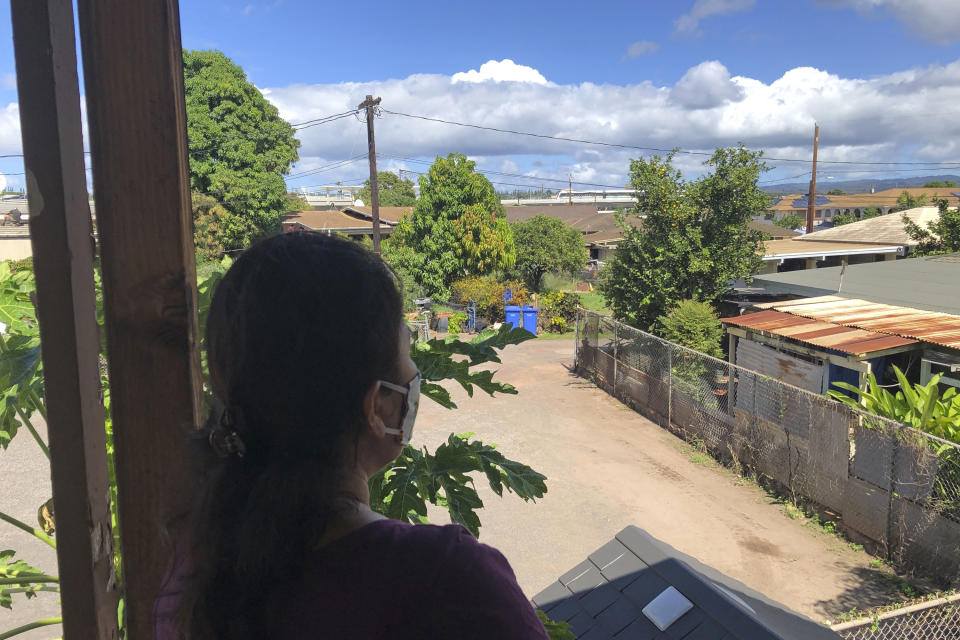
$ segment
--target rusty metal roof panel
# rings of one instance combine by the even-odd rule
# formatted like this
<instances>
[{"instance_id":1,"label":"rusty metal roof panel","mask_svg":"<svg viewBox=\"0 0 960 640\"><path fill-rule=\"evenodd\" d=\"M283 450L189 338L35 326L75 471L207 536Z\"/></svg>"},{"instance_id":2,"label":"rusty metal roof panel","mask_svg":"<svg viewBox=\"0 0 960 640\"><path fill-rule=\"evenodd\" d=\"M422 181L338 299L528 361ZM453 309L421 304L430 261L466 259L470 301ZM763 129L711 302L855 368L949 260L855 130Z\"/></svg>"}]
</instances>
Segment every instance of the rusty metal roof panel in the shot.
<instances>
[{"instance_id":1,"label":"rusty metal roof panel","mask_svg":"<svg viewBox=\"0 0 960 640\"><path fill-rule=\"evenodd\" d=\"M746 328L792 339L811 345L843 352L862 357L875 352L913 344L919 344L917 340L875 332L859 328L854 328L820 320L808 318L775 310L763 310L755 313L721 319L726 324Z\"/></svg>"},{"instance_id":2,"label":"rusty metal roof panel","mask_svg":"<svg viewBox=\"0 0 960 640\"><path fill-rule=\"evenodd\" d=\"M938 312L926 311L908 307L869 302L864 300L834 296L816 297L761 305L763 309L781 311L793 315L884 334L916 339L934 344L960 349L960 316Z\"/></svg>"}]
</instances>

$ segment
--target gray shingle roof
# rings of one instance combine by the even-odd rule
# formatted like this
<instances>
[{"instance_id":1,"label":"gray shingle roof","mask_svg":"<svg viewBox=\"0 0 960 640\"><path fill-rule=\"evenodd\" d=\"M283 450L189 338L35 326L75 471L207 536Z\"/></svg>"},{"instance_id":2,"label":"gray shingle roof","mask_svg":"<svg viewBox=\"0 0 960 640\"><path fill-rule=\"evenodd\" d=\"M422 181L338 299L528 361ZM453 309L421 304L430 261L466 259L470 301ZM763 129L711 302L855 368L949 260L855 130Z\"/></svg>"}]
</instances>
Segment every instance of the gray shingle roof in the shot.
<instances>
[{"instance_id":1,"label":"gray shingle roof","mask_svg":"<svg viewBox=\"0 0 960 640\"><path fill-rule=\"evenodd\" d=\"M757 592L661 542L635 526L629 526L533 598L534 604L545 611L552 620L568 621L578 638L593 640L675 639L692 640L811 640L840 638L836 633L797 614ZM694 606L661 631L641 610L672 585Z\"/></svg>"}]
</instances>

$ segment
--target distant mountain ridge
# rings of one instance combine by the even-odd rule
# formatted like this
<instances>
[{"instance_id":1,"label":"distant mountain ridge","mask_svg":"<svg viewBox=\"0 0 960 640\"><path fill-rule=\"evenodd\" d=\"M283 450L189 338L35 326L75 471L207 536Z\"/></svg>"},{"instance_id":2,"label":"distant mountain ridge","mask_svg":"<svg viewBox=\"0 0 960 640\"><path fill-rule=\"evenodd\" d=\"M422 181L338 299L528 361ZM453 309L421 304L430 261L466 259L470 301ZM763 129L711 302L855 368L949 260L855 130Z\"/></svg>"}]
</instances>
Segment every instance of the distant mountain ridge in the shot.
<instances>
[{"instance_id":1,"label":"distant mountain ridge","mask_svg":"<svg viewBox=\"0 0 960 640\"><path fill-rule=\"evenodd\" d=\"M848 194L870 193L871 189L878 191L895 188L911 188L920 187L929 182L951 180L960 185L960 176L952 175L938 175L905 177L878 179L858 179L841 181L818 179L817 190L818 195L826 195L829 190L840 189ZM766 193L778 195L795 194L804 194L808 192L810 185L806 182L798 182L779 185L772 185L762 188ZM960 187L955 189L960 192Z\"/></svg>"}]
</instances>

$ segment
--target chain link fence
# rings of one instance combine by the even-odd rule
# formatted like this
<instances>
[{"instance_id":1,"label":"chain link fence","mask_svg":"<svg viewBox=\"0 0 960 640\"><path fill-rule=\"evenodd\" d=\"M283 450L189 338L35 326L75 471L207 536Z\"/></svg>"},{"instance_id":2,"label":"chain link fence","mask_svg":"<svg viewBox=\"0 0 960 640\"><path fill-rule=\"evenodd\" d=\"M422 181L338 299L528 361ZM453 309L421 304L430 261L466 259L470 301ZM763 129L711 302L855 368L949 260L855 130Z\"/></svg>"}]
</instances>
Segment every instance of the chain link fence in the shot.
<instances>
[{"instance_id":1,"label":"chain link fence","mask_svg":"<svg viewBox=\"0 0 960 640\"><path fill-rule=\"evenodd\" d=\"M846 640L955 640L960 637L960 593L947 597L897 608L889 611L832 626L833 630Z\"/></svg>"},{"instance_id":2,"label":"chain link fence","mask_svg":"<svg viewBox=\"0 0 960 640\"><path fill-rule=\"evenodd\" d=\"M886 557L949 585L960 573L960 447L882 417L859 412L825 396L789 385L770 377L691 350L581 308L577 316L576 369L650 419L702 448L735 469L773 480L792 499L813 504L841 521L846 529L872 541Z\"/></svg>"}]
</instances>

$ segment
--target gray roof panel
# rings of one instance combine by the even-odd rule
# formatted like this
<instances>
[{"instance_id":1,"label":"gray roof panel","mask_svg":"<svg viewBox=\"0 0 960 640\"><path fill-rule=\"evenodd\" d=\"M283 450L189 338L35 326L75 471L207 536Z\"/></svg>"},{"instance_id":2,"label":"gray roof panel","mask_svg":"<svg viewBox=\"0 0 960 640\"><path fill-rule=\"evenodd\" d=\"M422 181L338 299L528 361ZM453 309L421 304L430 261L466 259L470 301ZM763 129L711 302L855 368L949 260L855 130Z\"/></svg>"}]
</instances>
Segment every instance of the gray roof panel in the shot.
<instances>
[{"instance_id":1,"label":"gray roof panel","mask_svg":"<svg viewBox=\"0 0 960 640\"><path fill-rule=\"evenodd\" d=\"M846 267L828 267L753 276L754 286L764 288L768 293L791 294L806 297L833 295L924 310L960 315L960 263L949 256L935 256L850 265ZM842 288L840 274L843 269Z\"/></svg>"},{"instance_id":2,"label":"gray roof panel","mask_svg":"<svg viewBox=\"0 0 960 640\"><path fill-rule=\"evenodd\" d=\"M836 633L793 612L744 585L655 539L637 527L628 527L532 599L554 620L568 621L578 638L596 639L613 637L618 640L651 638L675 640L814 640L840 637ZM642 612L643 608L671 585L695 605L661 632Z\"/></svg>"}]
</instances>

